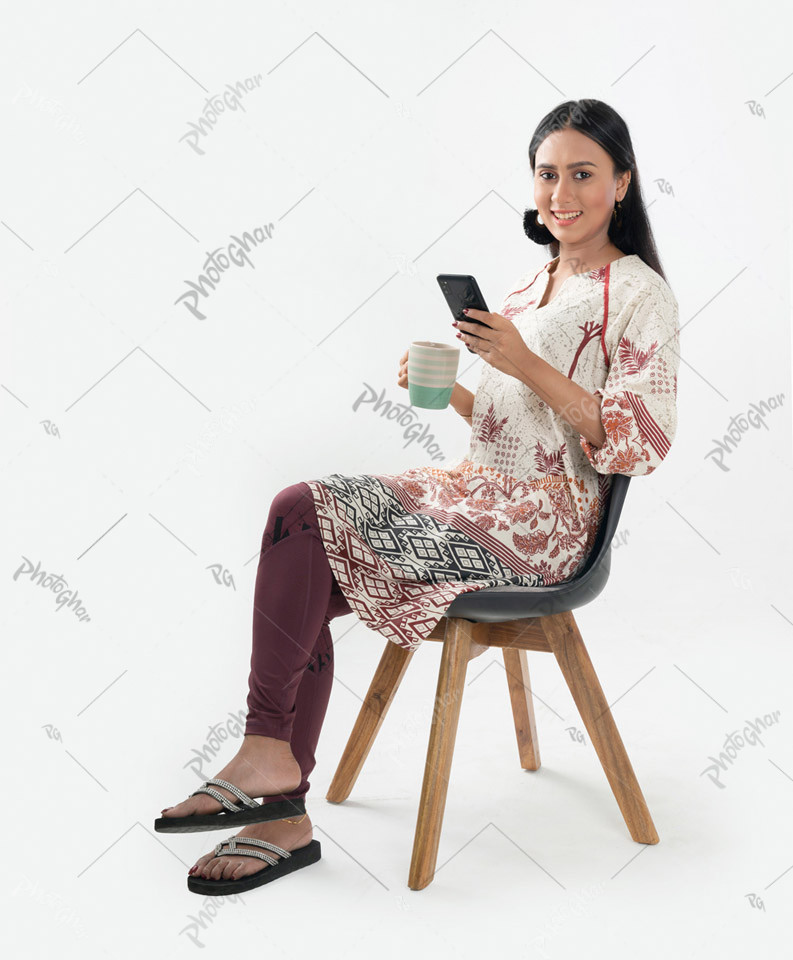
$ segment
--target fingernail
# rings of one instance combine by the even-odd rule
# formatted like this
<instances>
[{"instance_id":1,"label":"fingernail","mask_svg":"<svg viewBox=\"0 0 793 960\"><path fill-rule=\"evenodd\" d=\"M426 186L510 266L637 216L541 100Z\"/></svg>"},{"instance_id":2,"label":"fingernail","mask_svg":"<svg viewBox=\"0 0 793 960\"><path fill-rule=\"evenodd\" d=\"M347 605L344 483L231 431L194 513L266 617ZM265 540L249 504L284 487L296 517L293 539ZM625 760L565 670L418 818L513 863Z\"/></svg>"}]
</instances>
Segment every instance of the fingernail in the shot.
<instances>
[{"instance_id":1,"label":"fingernail","mask_svg":"<svg viewBox=\"0 0 793 960\"><path fill-rule=\"evenodd\" d=\"M462 334L459 332L455 334L457 338L462 338Z\"/></svg>"},{"instance_id":2,"label":"fingernail","mask_svg":"<svg viewBox=\"0 0 793 960\"><path fill-rule=\"evenodd\" d=\"M454 320L456 321L452 321L452 325L457 326L458 326L459 322L460 321Z\"/></svg>"},{"instance_id":3,"label":"fingernail","mask_svg":"<svg viewBox=\"0 0 793 960\"><path fill-rule=\"evenodd\" d=\"M468 314L468 308L465 308L461 311L465 314Z\"/></svg>"}]
</instances>

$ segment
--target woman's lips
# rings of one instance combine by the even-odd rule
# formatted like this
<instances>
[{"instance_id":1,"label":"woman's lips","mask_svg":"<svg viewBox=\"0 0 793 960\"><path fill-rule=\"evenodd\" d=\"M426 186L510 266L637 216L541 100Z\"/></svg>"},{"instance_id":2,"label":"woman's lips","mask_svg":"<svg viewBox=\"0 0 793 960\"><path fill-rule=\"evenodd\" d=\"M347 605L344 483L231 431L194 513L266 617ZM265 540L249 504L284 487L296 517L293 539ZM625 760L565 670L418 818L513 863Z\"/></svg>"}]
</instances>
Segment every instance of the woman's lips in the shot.
<instances>
[{"instance_id":1,"label":"woman's lips","mask_svg":"<svg viewBox=\"0 0 793 960\"><path fill-rule=\"evenodd\" d=\"M565 219L561 219L555 215L552 211L552 215L555 223L561 225L565 225L577 222L577 221L584 214L580 213L575 218Z\"/></svg>"}]
</instances>

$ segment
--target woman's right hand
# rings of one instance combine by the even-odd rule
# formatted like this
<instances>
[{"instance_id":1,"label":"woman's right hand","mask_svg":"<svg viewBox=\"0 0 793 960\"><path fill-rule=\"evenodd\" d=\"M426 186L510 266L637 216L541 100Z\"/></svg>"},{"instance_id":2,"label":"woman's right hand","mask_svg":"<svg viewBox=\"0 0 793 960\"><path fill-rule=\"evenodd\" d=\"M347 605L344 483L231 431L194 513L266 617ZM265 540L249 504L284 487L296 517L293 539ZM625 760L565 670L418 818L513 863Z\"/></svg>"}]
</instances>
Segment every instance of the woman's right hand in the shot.
<instances>
[{"instance_id":1,"label":"woman's right hand","mask_svg":"<svg viewBox=\"0 0 793 960\"><path fill-rule=\"evenodd\" d=\"M397 382L399 386L408 389L408 358L409 350L406 350L404 354L400 359L399 363L398 378Z\"/></svg>"}]
</instances>

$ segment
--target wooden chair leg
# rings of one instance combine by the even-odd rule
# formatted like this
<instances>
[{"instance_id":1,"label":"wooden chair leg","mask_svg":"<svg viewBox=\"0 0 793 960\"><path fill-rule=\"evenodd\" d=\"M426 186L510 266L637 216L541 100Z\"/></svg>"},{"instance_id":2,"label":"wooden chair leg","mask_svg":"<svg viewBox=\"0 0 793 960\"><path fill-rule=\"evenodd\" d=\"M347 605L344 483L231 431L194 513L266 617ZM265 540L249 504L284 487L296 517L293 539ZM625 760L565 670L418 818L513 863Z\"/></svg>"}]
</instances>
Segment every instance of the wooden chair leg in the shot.
<instances>
[{"instance_id":1,"label":"wooden chair leg","mask_svg":"<svg viewBox=\"0 0 793 960\"><path fill-rule=\"evenodd\" d=\"M347 799L355 783L415 651L400 646L392 641L388 640L331 783L326 796L327 801L340 803Z\"/></svg>"},{"instance_id":2,"label":"wooden chair leg","mask_svg":"<svg viewBox=\"0 0 793 960\"><path fill-rule=\"evenodd\" d=\"M434 876L457 729L468 661L483 652L487 645L477 642L486 636L487 624L468 621L463 619L449 618L442 652L432 721L417 819L408 883L410 889L419 890L428 886Z\"/></svg>"},{"instance_id":3,"label":"wooden chair leg","mask_svg":"<svg viewBox=\"0 0 793 960\"><path fill-rule=\"evenodd\" d=\"M632 837L637 843L654 844L659 842L658 835L610 709L572 613L568 612L542 617L542 625L549 644L561 669Z\"/></svg>"},{"instance_id":4,"label":"wooden chair leg","mask_svg":"<svg viewBox=\"0 0 793 960\"><path fill-rule=\"evenodd\" d=\"M534 771L540 768L540 756L526 649L503 647L503 654L516 733L520 762L523 769Z\"/></svg>"}]
</instances>

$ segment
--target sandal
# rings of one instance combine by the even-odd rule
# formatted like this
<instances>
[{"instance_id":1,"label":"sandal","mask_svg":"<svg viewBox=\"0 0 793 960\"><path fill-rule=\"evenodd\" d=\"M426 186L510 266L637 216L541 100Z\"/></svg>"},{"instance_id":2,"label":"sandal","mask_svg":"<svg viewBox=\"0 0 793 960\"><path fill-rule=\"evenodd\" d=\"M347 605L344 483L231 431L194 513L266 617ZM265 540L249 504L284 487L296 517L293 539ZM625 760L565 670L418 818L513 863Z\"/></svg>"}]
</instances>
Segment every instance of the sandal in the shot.
<instances>
[{"instance_id":1,"label":"sandal","mask_svg":"<svg viewBox=\"0 0 793 960\"><path fill-rule=\"evenodd\" d=\"M188 890L202 895L217 896L244 892L269 882L283 875L296 871L321 859L321 843L313 839L306 845L291 852L285 850L272 843L251 837L232 837L217 844L214 851L215 856L231 855L256 857L265 860L270 866L236 880L216 880L190 875L187 881ZM259 850L250 850L239 848L239 843L263 847L279 854L280 860Z\"/></svg>"},{"instance_id":2,"label":"sandal","mask_svg":"<svg viewBox=\"0 0 793 960\"><path fill-rule=\"evenodd\" d=\"M304 797L291 798L284 794L267 797L265 802L258 802L224 779L212 778L205 781L191 796L201 793L206 793L221 803L225 809L212 814L193 815L181 817L160 817L155 820L154 827L155 831L176 833L205 831L286 818L306 813ZM236 805L209 784L221 786L235 795L245 806Z\"/></svg>"}]
</instances>

